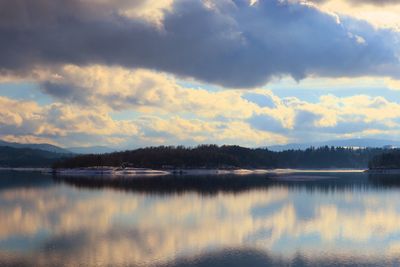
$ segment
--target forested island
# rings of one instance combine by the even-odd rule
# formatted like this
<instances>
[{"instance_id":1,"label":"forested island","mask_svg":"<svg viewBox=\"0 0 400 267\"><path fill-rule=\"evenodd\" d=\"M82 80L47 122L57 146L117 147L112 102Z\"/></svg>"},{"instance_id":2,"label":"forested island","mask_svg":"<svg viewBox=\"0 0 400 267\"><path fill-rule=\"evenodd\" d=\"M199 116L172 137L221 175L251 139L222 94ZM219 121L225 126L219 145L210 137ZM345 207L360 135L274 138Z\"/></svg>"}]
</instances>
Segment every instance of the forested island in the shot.
<instances>
[{"instance_id":1,"label":"forested island","mask_svg":"<svg viewBox=\"0 0 400 267\"><path fill-rule=\"evenodd\" d=\"M304 150L289 150L281 152L274 152L264 148L248 148L237 146L200 145L196 147L168 146L151 147L113 153L80 155L57 161L53 166L54 169L65 168L76 168L102 166L117 167L150 168L154 169L195 168L223 168L227 169L242 168L261 168L265 169L284 168L316 168L320 169L331 168L367 168L370 161L373 157L388 151L381 148L373 148L357 149L338 147L329 147L311 148Z\"/></svg>"},{"instance_id":2,"label":"forested island","mask_svg":"<svg viewBox=\"0 0 400 267\"><path fill-rule=\"evenodd\" d=\"M100 166L164 169L218 168L222 169L253 168L265 169L286 168L321 169L336 168L381 170L386 169L400 169L400 150L395 149L373 148L358 149L339 147L330 147L326 146L317 148L312 147L305 150L289 150L278 152L271 151L266 148L248 148L237 146L200 145L196 147L168 146L151 147L110 153L81 155L70 153L58 153L36 149L26 148L0 147L0 167L52 167L56 169L65 168L80 168Z\"/></svg>"}]
</instances>

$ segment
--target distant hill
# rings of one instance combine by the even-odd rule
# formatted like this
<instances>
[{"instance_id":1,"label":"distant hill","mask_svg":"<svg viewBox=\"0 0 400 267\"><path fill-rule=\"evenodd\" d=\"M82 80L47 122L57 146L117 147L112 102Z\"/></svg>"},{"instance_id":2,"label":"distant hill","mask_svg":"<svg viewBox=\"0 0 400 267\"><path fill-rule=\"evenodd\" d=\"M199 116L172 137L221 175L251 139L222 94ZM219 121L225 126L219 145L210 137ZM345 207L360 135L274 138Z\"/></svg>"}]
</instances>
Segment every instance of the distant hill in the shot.
<instances>
[{"instance_id":1,"label":"distant hill","mask_svg":"<svg viewBox=\"0 0 400 267\"><path fill-rule=\"evenodd\" d=\"M0 146L0 167L49 167L56 162L60 160L64 160L72 156L73 154L60 153L52 152L44 150L28 148L18 148L6 146Z\"/></svg>"},{"instance_id":2,"label":"distant hill","mask_svg":"<svg viewBox=\"0 0 400 267\"><path fill-rule=\"evenodd\" d=\"M281 145L269 146L268 149L275 151L282 151L294 149L297 150L297 149L304 150L310 147L320 147L327 146L332 147L330 146L339 147L358 147L362 148L366 147L373 148L382 148L386 146L400 147L400 141L387 140L375 139L344 139L342 140L333 140L321 142L292 144Z\"/></svg>"},{"instance_id":3,"label":"distant hill","mask_svg":"<svg viewBox=\"0 0 400 267\"><path fill-rule=\"evenodd\" d=\"M71 147L67 148L67 150L77 154L97 154L110 153L118 151L117 149L112 148L104 146L90 146L88 147Z\"/></svg>"},{"instance_id":4,"label":"distant hill","mask_svg":"<svg viewBox=\"0 0 400 267\"><path fill-rule=\"evenodd\" d=\"M44 143L38 144L26 144L22 143L8 142L1 140L0 141L0 146L5 147L5 146L15 148L24 148L37 149L41 150L56 153L69 154L72 152L66 149L53 145Z\"/></svg>"},{"instance_id":5,"label":"distant hill","mask_svg":"<svg viewBox=\"0 0 400 267\"><path fill-rule=\"evenodd\" d=\"M118 151L119 149L107 147L105 146L91 146L73 147L65 148L45 143L32 144L24 143L9 142L1 140L0 141L0 146L4 146L16 148L27 148L36 149L57 153L68 154L72 153L81 154L95 154L110 153Z\"/></svg>"}]
</instances>

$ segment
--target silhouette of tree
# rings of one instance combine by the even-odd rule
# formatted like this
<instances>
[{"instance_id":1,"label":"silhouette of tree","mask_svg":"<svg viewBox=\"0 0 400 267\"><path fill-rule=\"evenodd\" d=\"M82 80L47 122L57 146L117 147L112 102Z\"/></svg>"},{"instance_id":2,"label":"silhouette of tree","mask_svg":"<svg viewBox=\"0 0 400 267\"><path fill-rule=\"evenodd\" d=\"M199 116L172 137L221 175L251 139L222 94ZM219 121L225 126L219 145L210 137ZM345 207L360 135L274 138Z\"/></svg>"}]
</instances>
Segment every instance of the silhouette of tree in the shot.
<instances>
[{"instance_id":1,"label":"silhouette of tree","mask_svg":"<svg viewBox=\"0 0 400 267\"><path fill-rule=\"evenodd\" d=\"M237 146L200 145L196 147L172 146L167 146L151 147L105 154L99 154L81 155L56 162L53 166L55 168L68 168L102 166L112 166L117 167L124 166L167 169L180 168L366 168L369 162L373 157L386 151L387 150L376 148L357 149L338 147L330 147L326 146L318 148L312 147L305 150L290 150L279 152L274 152L264 148L259 148L253 149Z\"/></svg>"}]
</instances>

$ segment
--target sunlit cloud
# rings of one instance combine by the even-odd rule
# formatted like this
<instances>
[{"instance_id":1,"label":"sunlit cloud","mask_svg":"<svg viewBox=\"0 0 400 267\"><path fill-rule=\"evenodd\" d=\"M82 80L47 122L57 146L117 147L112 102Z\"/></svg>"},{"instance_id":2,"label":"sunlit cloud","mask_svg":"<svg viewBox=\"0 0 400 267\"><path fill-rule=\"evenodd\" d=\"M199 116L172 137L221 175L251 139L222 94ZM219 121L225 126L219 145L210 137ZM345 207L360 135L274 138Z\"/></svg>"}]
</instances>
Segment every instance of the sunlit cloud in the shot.
<instances>
[{"instance_id":1,"label":"sunlit cloud","mask_svg":"<svg viewBox=\"0 0 400 267\"><path fill-rule=\"evenodd\" d=\"M320 1L310 1L316 3L319 8L324 11L329 12L334 12L343 15L353 17L358 19L367 21L373 25L378 28L389 28L400 32L400 5L399 1L371 1L359 0L361 1L353 0L332 0Z\"/></svg>"},{"instance_id":2,"label":"sunlit cloud","mask_svg":"<svg viewBox=\"0 0 400 267\"><path fill-rule=\"evenodd\" d=\"M137 133L137 129L134 123L127 121L114 121L108 114L97 109L83 110L76 106L66 106L59 103L55 103L45 106L41 106L34 102L28 101L21 101L0 97L0 105L4 108L0 113L0 121L1 137L8 140L23 141L34 141L33 135L37 141L44 137L53 141L49 143L58 143L58 138L64 138L72 134L92 135L109 137L112 135L133 135Z\"/></svg>"},{"instance_id":3,"label":"sunlit cloud","mask_svg":"<svg viewBox=\"0 0 400 267\"><path fill-rule=\"evenodd\" d=\"M396 80L388 78L388 79L385 80L386 83L388 87L389 88L393 90L400 90L400 80Z\"/></svg>"},{"instance_id":4,"label":"sunlit cloud","mask_svg":"<svg viewBox=\"0 0 400 267\"><path fill-rule=\"evenodd\" d=\"M265 88L254 89L208 90L203 88L186 86L179 80L169 74L140 69L136 70L98 65L83 67L68 65L49 71L43 71L40 79L36 80L42 93L52 97L54 102L46 105L40 105L33 101L22 101L4 97L0 99L4 108L0 113L3 140L28 141L41 140L50 142L80 145L102 142L115 146L124 146L135 147L149 145L179 144L192 145L204 143L235 144L254 146L301 141L306 133L312 131L316 138L337 138L366 136L395 136L399 130L400 104L381 96L372 96L361 94L344 97L339 97L331 93L322 94L316 101L303 100L297 97L279 97L272 91ZM331 86L341 87L358 81L337 79ZM389 84L395 88L397 82L383 77L378 84ZM310 89L322 85L323 81L307 81ZM125 118L121 119L112 118L115 112L126 112ZM370 77L363 77L365 84L374 79Z\"/></svg>"}]
</instances>

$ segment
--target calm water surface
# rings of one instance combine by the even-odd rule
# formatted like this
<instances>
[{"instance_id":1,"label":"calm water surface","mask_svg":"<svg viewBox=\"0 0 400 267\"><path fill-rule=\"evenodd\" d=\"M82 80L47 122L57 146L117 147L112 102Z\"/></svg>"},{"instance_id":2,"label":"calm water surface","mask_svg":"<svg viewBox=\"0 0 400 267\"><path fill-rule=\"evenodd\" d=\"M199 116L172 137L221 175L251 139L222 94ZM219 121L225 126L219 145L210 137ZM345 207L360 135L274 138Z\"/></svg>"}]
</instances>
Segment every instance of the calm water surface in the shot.
<instances>
[{"instance_id":1,"label":"calm water surface","mask_svg":"<svg viewBox=\"0 0 400 267\"><path fill-rule=\"evenodd\" d=\"M146 178L115 183L74 178L60 179L34 172L2 172L0 174L0 265L55 266L262 266L273 265L279 266L368 265L400 265L400 176L371 176L361 173L304 173L278 176L214 177Z\"/></svg>"}]
</instances>

